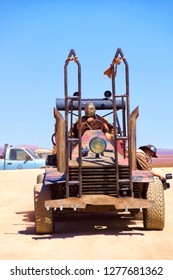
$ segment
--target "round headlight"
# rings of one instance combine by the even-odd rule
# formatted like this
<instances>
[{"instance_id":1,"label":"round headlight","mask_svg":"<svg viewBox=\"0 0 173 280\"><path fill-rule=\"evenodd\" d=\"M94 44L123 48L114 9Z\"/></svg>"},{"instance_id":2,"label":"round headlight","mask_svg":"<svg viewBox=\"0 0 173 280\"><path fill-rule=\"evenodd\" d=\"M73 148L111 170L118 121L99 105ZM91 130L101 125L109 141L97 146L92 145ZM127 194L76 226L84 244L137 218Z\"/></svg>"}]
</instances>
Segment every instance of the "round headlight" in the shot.
<instances>
[{"instance_id":1,"label":"round headlight","mask_svg":"<svg viewBox=\"0 0 173 280\"><path fill-rule=\"evenodd\" d=\"M103 153L106 148L107 145L105 140L101 138L97 137L95 137L91 139L89 143L89 146L90 150L96 154L100 154Z\"/></svg>"}]
</instances>

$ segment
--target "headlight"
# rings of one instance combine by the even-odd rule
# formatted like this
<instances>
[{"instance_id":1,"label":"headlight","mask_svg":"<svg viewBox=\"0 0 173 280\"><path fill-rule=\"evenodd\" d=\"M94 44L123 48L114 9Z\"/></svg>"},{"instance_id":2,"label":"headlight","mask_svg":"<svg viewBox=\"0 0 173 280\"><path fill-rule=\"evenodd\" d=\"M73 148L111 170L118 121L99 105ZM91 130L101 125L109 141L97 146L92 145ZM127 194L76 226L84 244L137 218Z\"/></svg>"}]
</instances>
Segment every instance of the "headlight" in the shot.
<instances>
[{"instance_id":1,"label":"headlight","mask_svg":"<svg viewBox=\"0 0 173 280\"><path fill-rule=\"evenodd\" d=\"M97 137L95 137L91 139L89 143L89 146L90 150L96 154L100 154L103 153L106 148L107 145L105 140L101 138Z\"/></svg>"}]
</instances>

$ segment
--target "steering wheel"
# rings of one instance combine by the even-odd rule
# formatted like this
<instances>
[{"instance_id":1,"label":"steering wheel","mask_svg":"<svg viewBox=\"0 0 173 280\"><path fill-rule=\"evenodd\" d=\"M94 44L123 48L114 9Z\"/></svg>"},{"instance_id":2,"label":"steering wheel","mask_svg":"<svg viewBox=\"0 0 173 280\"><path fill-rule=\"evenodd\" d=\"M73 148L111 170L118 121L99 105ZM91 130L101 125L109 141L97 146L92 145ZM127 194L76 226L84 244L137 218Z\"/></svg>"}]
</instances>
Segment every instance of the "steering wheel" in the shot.
<instances>
[{"instance_id":1,"label":"steering wheel","mask_svg":"<svg viewBox=\"0 0 173 280\"><path fill-rule=\"evenodd\" d=\"M101 129L102 131L105 130L104 123L98 119L92 119L94 120L90 123L86 122L87 127L92 130L96 130Z\"/></svg>"}]
</instances>

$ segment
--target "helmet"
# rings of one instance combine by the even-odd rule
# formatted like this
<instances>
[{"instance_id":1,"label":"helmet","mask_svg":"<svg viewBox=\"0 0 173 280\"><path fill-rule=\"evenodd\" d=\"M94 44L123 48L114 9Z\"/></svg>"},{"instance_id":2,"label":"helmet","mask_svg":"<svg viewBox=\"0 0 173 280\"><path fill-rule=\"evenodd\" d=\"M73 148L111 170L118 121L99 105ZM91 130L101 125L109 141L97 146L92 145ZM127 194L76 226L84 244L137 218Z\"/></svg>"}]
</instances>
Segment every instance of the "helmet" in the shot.
<instances>
[{"instance_id":1,"label":"helmet","mask_svg":"<svg viewBox=\"0 0 173 280\"><path fill-rule=\"evenodd\" d=\"M85 107L85 115L88 117L94 117L96 110L95 105L91 102L90 102L86 104Z\"/></svg>"}]
</instances>

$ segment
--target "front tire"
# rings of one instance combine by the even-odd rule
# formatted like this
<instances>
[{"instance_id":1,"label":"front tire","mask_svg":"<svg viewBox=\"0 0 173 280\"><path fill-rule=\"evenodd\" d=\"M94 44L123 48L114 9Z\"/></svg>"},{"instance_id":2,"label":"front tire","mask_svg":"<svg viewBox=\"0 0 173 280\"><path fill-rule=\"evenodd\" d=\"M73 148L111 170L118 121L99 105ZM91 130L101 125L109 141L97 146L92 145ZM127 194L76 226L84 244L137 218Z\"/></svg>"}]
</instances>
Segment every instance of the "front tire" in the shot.
<instances>
[{"instance_id":1,"label":"front tire","mask_svg":"<svg viewBox=\"0 0 173 280\"><path fill-rule=\"evenodd\" d=\"M142 198L142 190L143 184L139 183L135 183L133 184L134 198ZM135 220L143 220L143 210L141 213L140 210L138 210L134 209L136 210L132 211L133 216Z\"/></svg>"},{"instance_id":2,"label":"front tire","mask_svg":"<svg viewBox=\"0 0 173 280\"><path fill-rule=\"evenodd\" d=\"M44 175L45 174L38 174L37 177L37 184L39 184L43 183Z\"/></svg>"},{"instance_id":3,"label":"front tire","mask_svg":"<svg viewBox=\"0 0 173 280\"><path fill-rule=\"evenodd\" d=\"M53 221L53 214L52 209L48 210L46 209L44 204L46 200L51 200L52 198L51 188L49 185L37 184L36 184L34 188L34 197L35 217L35 229L37 234L48 234L53 233L54 222Z\"/></svg>"},{"instance_id":4,"label":"front tire","mask_svg":"<svg viewBox=\"0 0 173 280\"><path fill-rule=\"evenodd\" d=\"M149 183L146 195L146 199L153 200L155 201L155 205L153 208L149 209L144 209L143 215L144 214L143 218L144 228L147 230L163 230L164 226L165 216L165 211L164 196L164 192L162 183L159 179L155 178L154 181L154 182Z\"/></svg>"}]
</instances>

